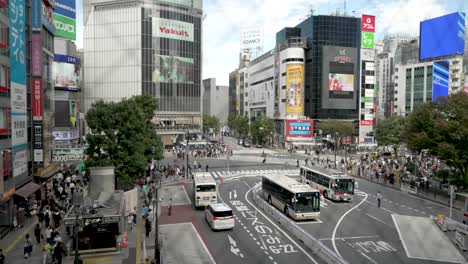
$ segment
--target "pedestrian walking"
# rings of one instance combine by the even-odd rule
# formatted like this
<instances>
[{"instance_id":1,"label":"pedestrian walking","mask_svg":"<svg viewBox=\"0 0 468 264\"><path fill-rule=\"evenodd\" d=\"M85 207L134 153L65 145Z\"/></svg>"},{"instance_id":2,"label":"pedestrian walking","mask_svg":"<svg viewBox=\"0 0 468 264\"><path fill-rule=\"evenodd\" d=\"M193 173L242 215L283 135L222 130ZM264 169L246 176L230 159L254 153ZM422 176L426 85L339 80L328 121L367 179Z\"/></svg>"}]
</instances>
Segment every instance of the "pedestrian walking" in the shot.
<instances>
[{"instance_id":1,"label":"pedestrian walking","mask_svg":"<svg viewBox=\"0 0 468 264\"><path fill-rule=\"evenodd\" d=\"M34 233L37 243L40 244L41 238L41 228L39 223L37 224L36 225L36 226L34 230Z\"/></svg>"},{"instance_id":2,"label":"pedestrian walking","mask_svg":"<svg viewBox=\"0 0 468 264\"><path fill-rule=\"evenodd\" d=\"M46 240L49 244L51 242L52 230L51 226L47 226L47 227L46 231L45 229Z\"/></svg>"},{"instance_id":3,"label":"pedestrian walking","mask_svg":"<svg viewBox=\"0 0 468 264\"><path fill-rule=\"evenodd\" d=\"M209 170L209 167L207 163L206 168L206 172L210 171Z\"/></svg>"},{"instance_id":4,"label":"pedestrian walking","mask_svg":"<svg viewBox=\"0 0 468 264\"><path fill-rule=\"evenodd\" d=\"M130 213L127 218L129 227L129 230L132 231L133 225L133 217L134 217L133 213Z\"/></svg>"},{"instance_id":5,"label":"pedestrian walking","mask_svg":"<svg viewBox=\"0 0 468 264\"><path fill-rule=\"evenodd\" d=\"M24 244L24 258L26 259L31 255L32 251L32 242L30 238L29 234L26 234Z\"/></svg>"},{"instance_id":6,"label":"pedestrian walking","mask_svg":"<svg viewBox=\"0 0 468 264\"><path fill-rule=\"evenodd\" d=\"M5 264L6 263L5 258L5 256L3 252L3 249L0 248L0 264Z\"/></svg>"},{"instance_id":7,"label":"pedestrian walking","mask_svg":"<svg viewBox=\"0 0 468 264\"><path fill-rule=\"evenodd\" d=\"M49 242L50 241L46 241L42 249L43 251L43 264L46 264L50 262L48 261L50 257L51 253L51 246Z\"/></svg>"},{"instance_id":8,"label":"pedestrian walking","mask_svg":"<svg viewBox=\"0 0 468 264\"><path fill-rule=\"evenodd\" d=\"M380 190L377 195L377 200L378 206L380 209L381 201L381 195Z\"/></svg>"},{"instance_id":9,"label":"pedestrian walking","mask_svg":"<svg viewBox=\"0 0 468 264\"><path fill-rule=\"evenodd\" d=\"M170 198L168 202L168 215L171 216L172 210L172 198Z\"/></svg>"},{"instance_id":10,"label":"pedestrian walking","mask_svg":"<svg viewBox=\"0 0 468 264\"><path fill-rule=\"evenodd\" d=\"M50 225L50 216L51 218L50 212L48 206L45 211L44 216L45 225L48 226Z\"/></svg>"},{"instance_id":11,"label":"pedestrian walking","mask_svg":"<svg viewBox=\"0 0 468 264\"><path fill-rule=\"evenodd\" d=\"M151 231L151 223L149 219L147 217L145 220L145 225L146 237L149 237L149 235Z\"/></svg>"},{"instance_id":12,"label":"pedestrian walking","mask_svg":"<svg viewBox=\"0 0 468 264\"><path fill-rule=\"evenodd\" d=\"M57 262L57 264L62 264L62 260L63 256L62 254L66 252L65 251L63 247L63 243L61 242L57 242L55 246L53 252L54 250L54 257Z\"/></svg>"}]
</instances>

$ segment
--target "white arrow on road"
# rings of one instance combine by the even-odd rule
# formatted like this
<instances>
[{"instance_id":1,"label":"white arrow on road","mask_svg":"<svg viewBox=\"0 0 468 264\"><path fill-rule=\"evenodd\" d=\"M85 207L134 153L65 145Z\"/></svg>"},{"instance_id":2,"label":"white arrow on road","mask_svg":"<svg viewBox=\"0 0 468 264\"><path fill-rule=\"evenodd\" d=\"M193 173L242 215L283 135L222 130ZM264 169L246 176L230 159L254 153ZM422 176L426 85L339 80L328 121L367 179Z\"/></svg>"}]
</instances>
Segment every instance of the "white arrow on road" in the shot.
<instances>
[{"instance_id":1,"label":"white arrow on road","mask_svg":"<svg viewBox=\"0 0 468 264\"><path fill-rule=\"evenodd\" d=\"M229 234L228 237L230 244L234 246L234 248L237 244L237 243Z\"/></svg>"},{"instance_id":2,"label":"white arrow on road","mask_svg":"<svg viewBox=\"0 0 468 264\"><path fill-rule=\"evenodd\" d=\"M236 247L237 243L232 237L228 235L229 242L231 245L230 249L233 254L242 258L244 257L242 253L240 253L240 249L239 249Z\"/></svg>"},{"instance_id":3,"label":"white arrow on road","mask_svg":"<svg viewBox=\"0 0 468 264\"><path fill-rule=\"evenodd\" d=\"M232 196L235 200L237 197L237 191L235 190L233 190L229 192L229 199L232 199Z\"/></svg>"}]
</instances>

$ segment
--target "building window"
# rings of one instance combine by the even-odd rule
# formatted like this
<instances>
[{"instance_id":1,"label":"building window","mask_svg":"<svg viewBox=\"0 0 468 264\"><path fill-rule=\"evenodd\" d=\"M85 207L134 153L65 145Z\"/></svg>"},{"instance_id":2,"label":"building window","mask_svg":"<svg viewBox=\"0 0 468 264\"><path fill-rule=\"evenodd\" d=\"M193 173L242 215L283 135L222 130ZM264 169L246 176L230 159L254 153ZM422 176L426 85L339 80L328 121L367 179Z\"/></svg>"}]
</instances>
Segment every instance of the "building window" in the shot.
<instances>
[{"instance_id":1,"label":"building window","mask_svg":"<svg viewBox=\"0 0 468 264\"><path fill-rule=\"evenodd\" d=\"M0 108L0 134L8 134L8 110L4 108Z\"/></svg>"},{"instance_id":2,"label":"building window","mask_svg":"<svg viewBox=\"0 0 468 264\"><path fill-rule=\"evenodd\" d=\"M9 72L8 67L4 66L5 65L0 65L0 92L8 92L9 76Z\"/></svg>"},{"instance_id":3,"label":"building window","mask_svg":"<svg viewBox=\"0 0 468 264\"><path fill-rule=\"evenodd\" d=\"M3 23L0 23L0 49L4 51L6 51L8 48L8 26Z\"/></svg>"}]
</instances>

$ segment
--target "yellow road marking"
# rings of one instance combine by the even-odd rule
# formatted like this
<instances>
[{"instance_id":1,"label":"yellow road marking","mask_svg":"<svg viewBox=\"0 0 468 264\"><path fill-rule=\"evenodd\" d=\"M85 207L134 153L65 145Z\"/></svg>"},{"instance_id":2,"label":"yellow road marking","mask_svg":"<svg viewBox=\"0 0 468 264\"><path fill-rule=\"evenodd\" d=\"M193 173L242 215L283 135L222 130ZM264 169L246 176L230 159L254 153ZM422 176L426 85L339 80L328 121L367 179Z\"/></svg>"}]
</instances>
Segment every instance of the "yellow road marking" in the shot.
<instances>
[{"instance_id":1,"label":"yellow road marking","mask_svg":"<svg viewBox=\"0 0 468 264\"><path fill-rule=\"evenodd\" d=\"M97 257L93 258L83 258L83 264L93 264L103 262L107 262L112 261L112 257Z\"/></svg>"},{"instance_id":2,"label":"yellow road marking","mask_svg":"<svg viewBox=\"0 0 468 264\"><path fill-rule=\"evenodd\" d=\"M6 256L13 248L14 248L19 241L25 238L26 234L30 232L31 230L38 222L37 217L30 226L26 227L22 233L17 237L15 239L6 249L4 252Z\"/></svg>"}]
</instances>

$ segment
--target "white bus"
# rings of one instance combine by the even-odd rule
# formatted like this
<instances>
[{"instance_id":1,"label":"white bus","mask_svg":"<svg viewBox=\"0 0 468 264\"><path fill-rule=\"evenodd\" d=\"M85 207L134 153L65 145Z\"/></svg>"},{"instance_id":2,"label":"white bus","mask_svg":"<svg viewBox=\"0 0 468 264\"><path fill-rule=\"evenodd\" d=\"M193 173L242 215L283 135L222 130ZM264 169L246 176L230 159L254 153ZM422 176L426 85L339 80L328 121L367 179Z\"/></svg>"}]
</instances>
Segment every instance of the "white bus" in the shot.
<instances>
[{"instance_id":1,"label":"white bus","mask_svg":"<svg viewBox=\"0 0 468 264\"><path fill-rule=\"evenodd\" d=\"M205 207L212 203L217 203L217 186L215 181L209 172L193 172L194 190L194 201L195 207Z\"/></svg>"},{"instance_id":2,"label":"white bus","mask_svg":"<svg viewBox=\"0 0 468 264\"><path fill-rule=\"evenodd\" d=\"M262 177L262 190L264 198L272 205L276 207L287 215L296 220L317 219L320 215L320 195L319 191L314 189L307 185L299 182L289 177L282 175L270 175Z\"/></svg>"},{"instance_id":3,"label":"white bus","mask_svg":"<svg viewBox=\"0 0 468 264\"><path fill-rule=\"evenodd\" d=\"M354 193L354 178L347 175L341 172L334 170L330 170L317 167L313 166L301 166L300 173L302 182L307 184L314 188L318 189L322 195L326 198L337 201L352 201Z\"/></svg>"}]
</instances>

